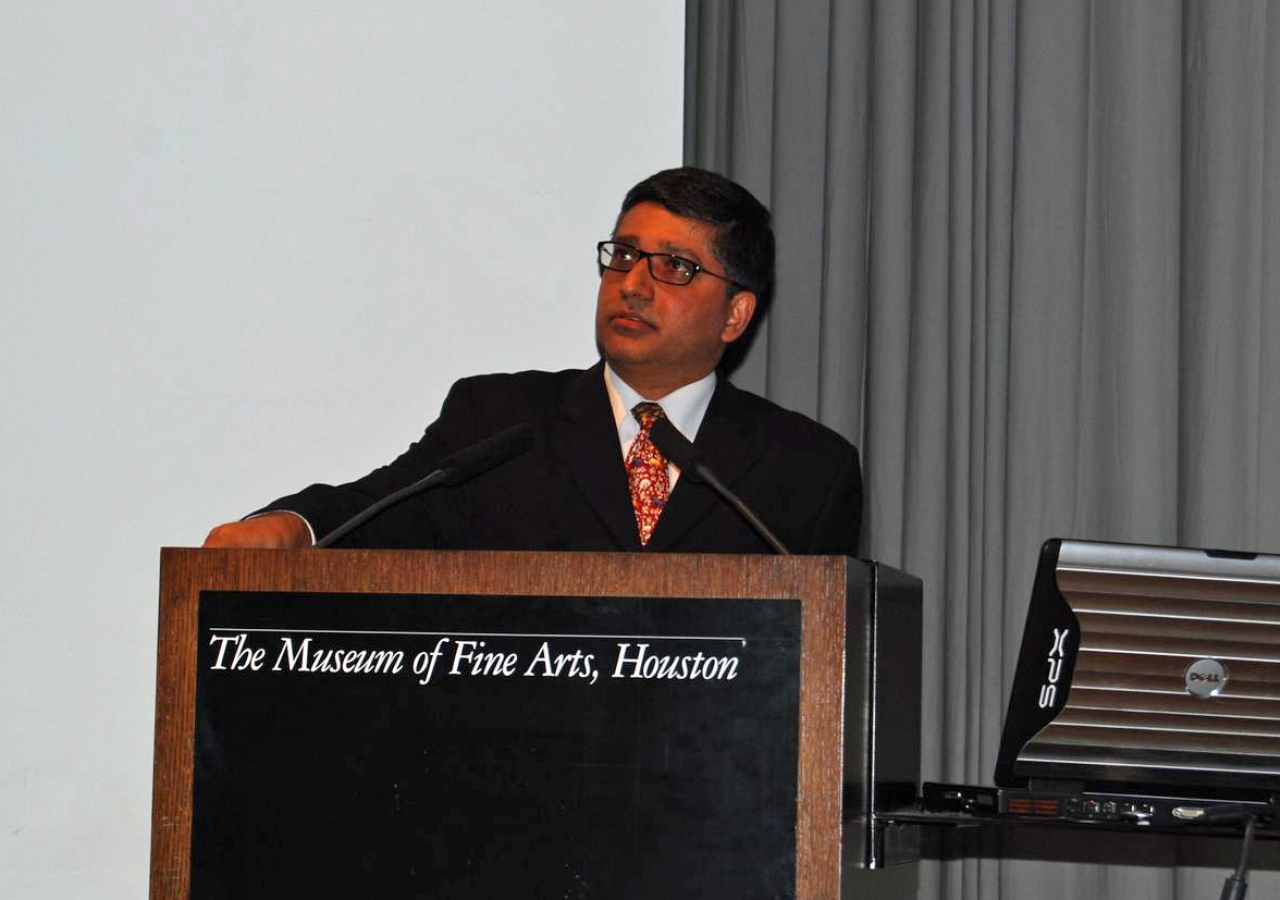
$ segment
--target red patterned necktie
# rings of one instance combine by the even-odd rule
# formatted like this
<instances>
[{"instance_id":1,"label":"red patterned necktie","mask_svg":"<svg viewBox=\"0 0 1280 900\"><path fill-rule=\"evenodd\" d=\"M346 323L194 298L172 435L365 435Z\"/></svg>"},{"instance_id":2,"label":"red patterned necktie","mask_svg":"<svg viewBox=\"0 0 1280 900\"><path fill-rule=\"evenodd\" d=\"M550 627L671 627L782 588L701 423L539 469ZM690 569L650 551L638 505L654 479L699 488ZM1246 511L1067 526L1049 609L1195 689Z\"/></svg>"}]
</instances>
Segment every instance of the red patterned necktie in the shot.
<instances>
[{"instance_id":1,"label":"red patterned necktie","mask_svg":"<svg viewBox=\"0 0 1280 900\"><path fill-rule=\"evenodd\" d=\"M632 414L640 424L641 428L627 455L626 464L630 486L630 492L637 523L641 544L646 546L667 501L669 490L667 462L650 438L650 431L655 421L665 415L659 403L643 402L633 407Z\"/></svg>"}]
</instances>

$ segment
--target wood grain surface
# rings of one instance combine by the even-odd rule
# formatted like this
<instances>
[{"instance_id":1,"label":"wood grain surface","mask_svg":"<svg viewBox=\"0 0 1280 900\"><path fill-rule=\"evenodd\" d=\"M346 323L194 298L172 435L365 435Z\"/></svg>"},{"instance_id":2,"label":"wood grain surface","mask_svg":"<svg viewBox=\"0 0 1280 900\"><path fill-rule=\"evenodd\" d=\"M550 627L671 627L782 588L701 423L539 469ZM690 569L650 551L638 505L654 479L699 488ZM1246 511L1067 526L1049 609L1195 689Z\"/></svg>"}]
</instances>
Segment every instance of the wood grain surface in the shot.
<instances>
[{"instance_id":1,"label":"wood grain surface","mask_svg":"<svg viewBox=\"0 0 1280 900\"><path fill-rule=\"evenodd\" d=\"M851 569L868 565L842 557L679 555L572 553L323 550L207 550L168 548L162 549L157 674L151 873L151 900L188 900L191 875L192 800L198 609L200 591L209 590L536 596L622 596L796 599L802 602L802 641L796 867L798 900L833 900L840 895L841 878L843 747L847 597Z\"/></svg>"}]
</instances>

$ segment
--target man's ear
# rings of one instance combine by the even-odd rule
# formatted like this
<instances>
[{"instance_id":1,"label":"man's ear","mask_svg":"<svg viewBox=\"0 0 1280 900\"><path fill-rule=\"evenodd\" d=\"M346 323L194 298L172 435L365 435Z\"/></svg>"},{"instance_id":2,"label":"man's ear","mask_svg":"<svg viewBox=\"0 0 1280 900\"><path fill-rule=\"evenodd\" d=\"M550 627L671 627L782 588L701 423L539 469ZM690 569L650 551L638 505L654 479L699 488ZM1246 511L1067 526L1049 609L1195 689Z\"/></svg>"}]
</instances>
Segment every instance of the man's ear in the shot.
<instances>
[{"instance_id":1,"label":"man's ear","mask_svg":"<svg viewBox=\"0 0 1280 900\"><path fill-rule=\"evenodd\" d=\"M721 338L724 343L731 343L741 337L751 322L757 303L756 293L749 291L738 291L729 300L729 308Z\"/></svg>"}]
</instances>

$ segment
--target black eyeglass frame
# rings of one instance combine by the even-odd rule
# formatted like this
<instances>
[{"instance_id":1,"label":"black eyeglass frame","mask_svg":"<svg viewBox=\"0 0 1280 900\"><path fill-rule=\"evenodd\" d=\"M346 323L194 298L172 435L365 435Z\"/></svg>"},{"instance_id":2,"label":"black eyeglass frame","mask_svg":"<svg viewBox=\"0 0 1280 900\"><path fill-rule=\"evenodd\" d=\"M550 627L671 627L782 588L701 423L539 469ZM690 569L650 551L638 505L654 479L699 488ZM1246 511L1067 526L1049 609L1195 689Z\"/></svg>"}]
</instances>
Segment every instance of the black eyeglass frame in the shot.
<instances>
[{"instance_id":1,"label":"black eyeglass frame","mask_svg":"<svg viewBox=\"0 0 1280 900\"><path fill-rule=\"evenodd\" d=\"M745 286L725 276L707 269L698 263L683 257L667 253L645 251L628 243L609 240L597 243L598 264L604 269L620 272L630 271L640 261L646 261L651 277L663 283L679 286L688 285L699 274L706 274L723 281L734 287L745 290ZM686 281L672 281L659 275L654 269L653 258L663 258L677 260L690 268L692 272ZM616 259L615 254L606 252L606 246L626 248L636 254L638 259L624 269L615 267L605 262L606 255L610 261Z\"/></svg>"}]
</instances>

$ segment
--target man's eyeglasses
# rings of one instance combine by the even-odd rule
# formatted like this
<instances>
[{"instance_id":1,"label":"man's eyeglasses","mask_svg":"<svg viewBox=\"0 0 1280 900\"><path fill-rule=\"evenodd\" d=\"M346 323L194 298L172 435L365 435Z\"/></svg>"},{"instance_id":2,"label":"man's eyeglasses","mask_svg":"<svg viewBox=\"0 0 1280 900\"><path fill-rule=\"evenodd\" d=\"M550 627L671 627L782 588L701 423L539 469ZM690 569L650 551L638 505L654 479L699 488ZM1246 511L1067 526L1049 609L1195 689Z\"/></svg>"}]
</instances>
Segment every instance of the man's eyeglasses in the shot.
<instances>
[{"instance_id":1,"label":"man's eyeglasses","mask_svg":"<svg viewBox=\"0 0 1280 900\"><path fill-rule=\"evenodd\" d=\"M736 286L741 286L731 279L706 269L691 260L665 253L650 253L628 244L611 241L597 243L599 265L612 271L629 272L640 260L646 260L651 276L657 281L677 285L686 285L699 273L706 274Z\"/></svg>"}]
</instances>

